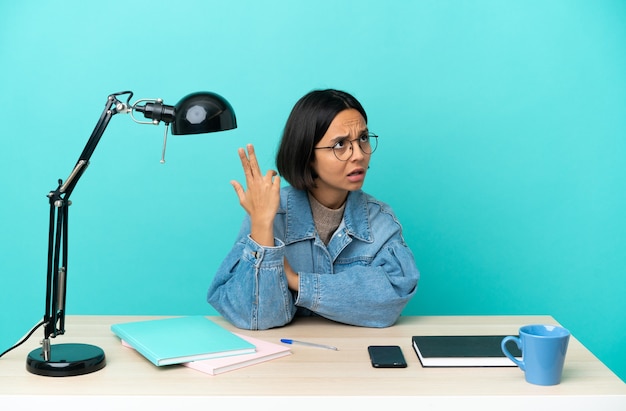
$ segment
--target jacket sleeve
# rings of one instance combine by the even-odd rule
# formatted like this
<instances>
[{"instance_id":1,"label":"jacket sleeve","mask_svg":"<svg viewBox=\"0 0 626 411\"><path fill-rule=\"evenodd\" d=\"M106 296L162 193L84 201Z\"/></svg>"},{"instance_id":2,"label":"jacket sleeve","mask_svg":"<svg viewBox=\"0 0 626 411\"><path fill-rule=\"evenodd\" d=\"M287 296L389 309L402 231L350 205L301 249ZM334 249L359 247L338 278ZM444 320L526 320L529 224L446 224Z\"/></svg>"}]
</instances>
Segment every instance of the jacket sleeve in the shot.
<instances>
[{"instance_id":1,"label":"jacket sleeve","mask_svg":"<svg viewBox=\"0 0 626 411\"><path fill-rule=\"evenodd\" d=\"M246 216L239 234L238 239L216 273L208 291L207 300L223 317L238 328L255 330L272 328L288 324L293 318L297 308L294 304L293 296L288 286L284 272L284 244L277 239L274 247L262 247L249 237L250 228L249 220Z\"/></svg>"},{"instance_id":2,"label":"jacket sleeve","mask_svg":"<svg viewBox=\"0 0 626 411\"><path fill-rule=\"evenodd\" d=\"M393 325L400 316L403 309L416 292L419 275L412 252L400 237L389 241L380 249L370 264L349 264L343 267L336 267L337 271L332 275L324 274L299 272L300 286L296 305L307 308L329 319L348 324L371 327L387 327Z\"/></svg>"}]
</instances>

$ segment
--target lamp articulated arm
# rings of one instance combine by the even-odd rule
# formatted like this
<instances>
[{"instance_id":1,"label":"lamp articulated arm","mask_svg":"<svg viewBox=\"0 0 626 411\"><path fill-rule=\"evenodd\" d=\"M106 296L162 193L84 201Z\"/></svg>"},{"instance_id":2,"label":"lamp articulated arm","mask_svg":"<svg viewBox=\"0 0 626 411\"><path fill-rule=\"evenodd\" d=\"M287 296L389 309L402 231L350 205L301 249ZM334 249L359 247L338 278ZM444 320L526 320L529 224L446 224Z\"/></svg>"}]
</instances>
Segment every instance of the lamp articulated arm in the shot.
<instances>
[{"instance_id":1,"label":"lamp articulated arm","mask_svg":"<svg viewBox=\"0 0 626 411\"><path fill-rule=\"evenodd\" d=\"M121 92L109 96L103 112L74 168L66 181L59 180L57 188L48 194L50 209L48 258L47 267L46 302L45 312L43 320L44 326L43 355L45 360L49 360L50 352L49 339L65 333L65 306L67 269L68 223L68 208L71 204L69 197L89 163L90 158L106 129L112 116L127 109L127 104L120 102L116 96L128 94L128 101L132 96L132 92Z\"/></svg>"}]
</instances>

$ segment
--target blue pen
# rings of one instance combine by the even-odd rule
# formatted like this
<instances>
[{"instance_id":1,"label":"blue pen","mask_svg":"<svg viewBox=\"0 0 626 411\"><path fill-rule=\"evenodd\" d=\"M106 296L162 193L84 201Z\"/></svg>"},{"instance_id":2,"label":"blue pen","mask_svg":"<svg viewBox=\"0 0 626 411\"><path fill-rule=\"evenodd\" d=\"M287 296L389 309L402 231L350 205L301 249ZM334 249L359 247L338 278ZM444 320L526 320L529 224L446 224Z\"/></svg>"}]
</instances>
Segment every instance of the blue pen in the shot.
<instances>
[{"instance_id":1,"label":"blue pen","mask_svg":"<svg viewBox=\"0 0 626 411\"><path fill-rule=\"evenodd\" d=\"M298 344L303 345L320 348L328 349L338 351L338 348L333 346L308 342L301 341L290 339L281 339L280 341L287 344Z\"/></svg>"}]
</instances>

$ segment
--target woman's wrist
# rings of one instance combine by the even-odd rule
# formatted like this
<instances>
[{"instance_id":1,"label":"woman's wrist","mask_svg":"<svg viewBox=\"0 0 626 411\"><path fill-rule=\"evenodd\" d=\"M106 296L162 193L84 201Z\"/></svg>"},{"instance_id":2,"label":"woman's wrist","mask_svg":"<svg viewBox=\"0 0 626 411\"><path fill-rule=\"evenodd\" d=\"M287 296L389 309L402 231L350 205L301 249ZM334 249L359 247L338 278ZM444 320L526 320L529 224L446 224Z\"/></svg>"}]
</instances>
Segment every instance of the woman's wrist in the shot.
<instances>
[{"instance_id":1,"label":"woman's wrist","mask_svg":"<svg viewBox=\"0 0 626 411\"><path fill-rule=\"evenodd\" d=\"M273 228L271 223L270 225L264 224L252 223L250 232L251 238L261 246L272 247L274 246L274 241Z\"/></svg>"}]
</instances>

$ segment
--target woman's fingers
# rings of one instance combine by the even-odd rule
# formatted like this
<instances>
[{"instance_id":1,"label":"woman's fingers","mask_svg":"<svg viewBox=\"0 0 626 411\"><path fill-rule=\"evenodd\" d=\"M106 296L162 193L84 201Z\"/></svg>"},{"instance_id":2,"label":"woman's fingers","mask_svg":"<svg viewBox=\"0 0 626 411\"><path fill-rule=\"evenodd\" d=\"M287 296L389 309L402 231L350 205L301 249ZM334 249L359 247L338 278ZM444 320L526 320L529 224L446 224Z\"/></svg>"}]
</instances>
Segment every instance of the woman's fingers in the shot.
<instances>
[{"instance_id":1,"label":"woman's fingers","mask_svg":"<svg viewBox=\"0 0 626 411\"><path fill-rule=\"evenodd\" d=\"M245 186L237 181L232 179L231 184L235 190L241 205L251 216L258 216L262 219L266 218L273 217L278 207L280 191L280 178L275 170L269 170L264 174L261 172L254 149L253 144L248 144L245 149L239 147L238 152L245 175Z\"/></svg>"},{"instance_id":2,"label":"woman's fingers","mask_svg":"<svg viewBox=\"0 0 626 411\"><path fill-rule=\"evenodd\" d=\"M246 177L246 178L251 177L252 177L252 172L250 168L250 161L249 161L245 151L243 148L239 148L238 151L238 155L239 155L243 170Z\"/></svg>"},{"instance_id":3,"label":"woman's fingers","mask_svg":"<svg viewBox=\"0 0 626 411\"><path fill-rule=\"evenodd\" d=\"M234 189L239 199L241 205L243 203L245 199L245 190L242 185L238 182L234 180L230 182Z\"/></svg>"},{"instance_id":4,"label":"woman's fingers","mask_svg":"<svg viewBox=\"0 0 626 411\"><path fill-rule=\"evenodd\" d=\"M246 179L255 177L256 176L261 176L261 172L254 149L253 144L247 144L246 149L242 148L238 148L238 152L242 166Z\"/></svg>"},{"instance_id":5,"label":"woman's fingers","mask_svg":"<svg viewBox=\"0 0 626 411\"><path fill-rule=\"evenodd\" d=\"M248 165L253 175L261 175L259 166L255 152L254 147L251 143L247 145L248 157Z\"/></svg>"}]
</instances>

